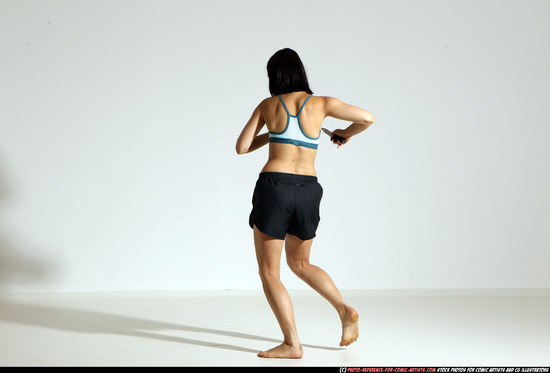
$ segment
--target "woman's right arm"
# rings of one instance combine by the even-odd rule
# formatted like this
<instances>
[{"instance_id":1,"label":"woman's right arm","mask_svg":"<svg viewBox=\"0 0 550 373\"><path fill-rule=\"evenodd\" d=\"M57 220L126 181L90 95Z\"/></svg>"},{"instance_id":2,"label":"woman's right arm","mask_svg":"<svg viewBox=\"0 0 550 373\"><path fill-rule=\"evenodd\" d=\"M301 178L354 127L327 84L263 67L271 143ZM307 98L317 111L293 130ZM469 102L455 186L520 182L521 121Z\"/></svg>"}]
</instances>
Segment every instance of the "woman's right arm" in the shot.
<instances>
[{"instance_id":1,"label":"woman's right arm","mask_svg":"<svg viewBox=\"0 0 550 373\"><path fill-rule=\"evenodd\" d=\"M269 134L265 133L261 135L257 135L265 124L265 120L263 118L261 110L261 102L253 112L249 120L243 129L236 143L236 152L239 154L245 154L253 151L265 145L269 142Z\"/></svg>"},{"instance_id":2,"label":"woman's right arm","mask_svg":"<svg viewBox=\"0 0 550 373\"><path fill-rule=\"evenodd\" d=\"M366 130L374 121L374 115L368 111L364 109L347 104L338 99L331 97L325 97L325 115L331 117L341 120L352 122L346 129L337 129L333 131L333 134L343 137L347 143L350 138ZM340 146L342 143L334 141L336 143Z\"/></svg>"}]
</instances>

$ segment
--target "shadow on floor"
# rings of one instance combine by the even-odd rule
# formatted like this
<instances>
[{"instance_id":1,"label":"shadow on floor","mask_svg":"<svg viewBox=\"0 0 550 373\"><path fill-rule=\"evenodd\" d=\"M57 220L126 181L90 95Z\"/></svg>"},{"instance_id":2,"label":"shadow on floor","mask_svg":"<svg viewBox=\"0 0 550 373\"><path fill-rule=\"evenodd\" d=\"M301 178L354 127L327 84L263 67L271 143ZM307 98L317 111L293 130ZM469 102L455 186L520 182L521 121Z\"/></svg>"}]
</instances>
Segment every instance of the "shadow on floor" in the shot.
<instances>
[{"instance_id":1,"label":"shadow on floor","mask_svg":"<svg viewBox=\"0 0 550 373\"><path fill-rule=\"evenodd\" d=\"M59 266L47 257L56 257L49 254L42 248L34 247L32 243L26 242L24 233L16 234L14 227L9 228L4 224L0 228L0 291L9 290L10 287L14 286L18 287L30 285L34 287L50 283L58 277L59 273ZM0 159L0 216L4 219L4 206L17 205L16 191L9 187L7 182L8 178L2 164L2 159ZM9 213L6 222L10 221Z\"/></svg>"},{"instance_id":2,"label":"shadow on floor","mask_svg":"<svg viewBox=\"0 0 550 373\"><path fill-rule=\"evenodd\" d=\"M171 342L181 343L257 354L260 351L234 345L204 341L160 334L161 330L174 330L188 332L194 332L254 340L272 342L279 344L280 340L231 331L204 328L157 321L93 311L87 311L62 307L36 305L0 299L0 321L8 322L86 334L110 334L153 339ZM306 347L335 351L344 349L338 348L303 344Z\"/></svg>"}]
</instances>

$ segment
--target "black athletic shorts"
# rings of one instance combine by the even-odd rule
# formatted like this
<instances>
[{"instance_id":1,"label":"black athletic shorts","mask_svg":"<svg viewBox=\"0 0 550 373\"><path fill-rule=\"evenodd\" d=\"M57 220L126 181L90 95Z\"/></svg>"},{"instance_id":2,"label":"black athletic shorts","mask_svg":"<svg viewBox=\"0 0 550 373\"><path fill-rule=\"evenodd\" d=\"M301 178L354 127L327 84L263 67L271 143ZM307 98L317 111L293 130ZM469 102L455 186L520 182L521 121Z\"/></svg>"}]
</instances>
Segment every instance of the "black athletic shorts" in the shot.
<instances>
[{"instance_id":1,"label":"black athletic shorts","mask_svg":"<svg viewBox=\"0 0 550 373\"><path fill-rule=\"evenodd\" d=\"M254 191L252 202L253 208L248 222L251 228L255 225L262 233L278 239L284 239L287 233L294 235L303 240L311 239L315 237L320 218L319 211L323 190L316 177L312 176L273 172L264 172L259 175Z\"/></svg>"}]
</instances>

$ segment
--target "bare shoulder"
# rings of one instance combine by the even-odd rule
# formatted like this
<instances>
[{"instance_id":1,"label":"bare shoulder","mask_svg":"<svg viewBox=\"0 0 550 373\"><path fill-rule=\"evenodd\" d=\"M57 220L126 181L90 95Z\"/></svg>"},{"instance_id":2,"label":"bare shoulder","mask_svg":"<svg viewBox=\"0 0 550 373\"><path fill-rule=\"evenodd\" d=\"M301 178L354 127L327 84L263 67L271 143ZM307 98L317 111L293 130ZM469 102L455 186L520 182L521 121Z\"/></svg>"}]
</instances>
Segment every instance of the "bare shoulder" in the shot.
<instances>
[{"instance_id":1,"label":"bare shoulder","mask_svg":"<svg viewBox=\"0 0 550 373\"><path fill-rule=\"evenodd\" d=\"M258 106L259 109L264 111L274 106L274 105L276 101L274 100L278 98L276 97L267 97L260 102Z\"/></svg>"},{"instance_id":2,"label":"bare shoulder","mask_svg":"<svg viewBox=\"0 0 550 373\"><path fill-rule=\"evenodd\" d=\"M330 96L312 96L312 98L316 101L318 105L322 105L324 107L328 107L340 104L342 101L334 97Z\"/></svg>"},{"instance_id":3,"label":"bare shoulder","mask_svg":"<svg viewBox=\"0 0 550 373\"><path fill-rule=\"evenodd\" d=\"M325 115L327 115L335 110L335 108L342 104L342 101L334 97L328 96L312 96L310 100L314 106L316 106L319 110L323 111Z\"/></svg>"},{"instance_id":4,"label":"bare shoulder","mask_svg":"<svg viewBox=\"0 0 550 373\"><path fill-rule=\"evenodd\" d=\"M353 105L348 104L337 98L326 96L321 97L323 104L323 108L325 115L338 119L360 123L371 123L374 121L372 113L371 113L366 110Z\"/></svg>"},{"instance_id":5,"label":"bare shoulder","mask_svg":"<svg viewBox=\"0 0 550 373\"><path fill-rule=\"evenodd\" d=\"M316 96L317 99L325 106L336 105L342 102L342 101L334 97L328 96Z\"/></svg>"},{"instance_id":6,"label":"bare shoulder","mask_svg":"<svg viewBox=\"0 0 550 373\"><path fill-rule=\"evenodd\" d=\"M270 96L272 97L267 97L263 99L260 103L260 105L261 105L270 104L268 103L275 101L273 100L277 98L274 96Z\"/></svg>"}]
</instances>

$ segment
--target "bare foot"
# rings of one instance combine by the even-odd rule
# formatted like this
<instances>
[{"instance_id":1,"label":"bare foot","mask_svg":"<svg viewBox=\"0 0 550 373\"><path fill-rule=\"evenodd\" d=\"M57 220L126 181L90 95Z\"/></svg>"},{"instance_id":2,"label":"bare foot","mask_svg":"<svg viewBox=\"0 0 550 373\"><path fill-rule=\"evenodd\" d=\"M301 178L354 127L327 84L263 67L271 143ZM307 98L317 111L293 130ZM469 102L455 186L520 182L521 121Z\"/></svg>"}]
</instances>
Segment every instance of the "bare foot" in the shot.
<instances>
[{"instance_id":1,"label":"bare foot","mask_svg":"<svg viewBox=\"0 0 550 373\"><path fill-rule=\"evenodd\" d=\"M358 324L358 318L359 316L356 310L348 306L344 313L341 317L342 323L342 329L343 331L340 346L347 346L356 341L358 337L359 333Z\"/></svg>"},{"instance_id":2,"label":"bare foot","mask_svg":"<svg viewBox=\"0 0 550 373\"><path fill-rule=\"evenodd\" d=\"M301 345L295 346L291 346L285 343L282 344L267 351L261 351L258 355L258 357L269 358L287 358L298 359L302 358L303 354L303 350Z\"/></svg>"}]
</instances>

